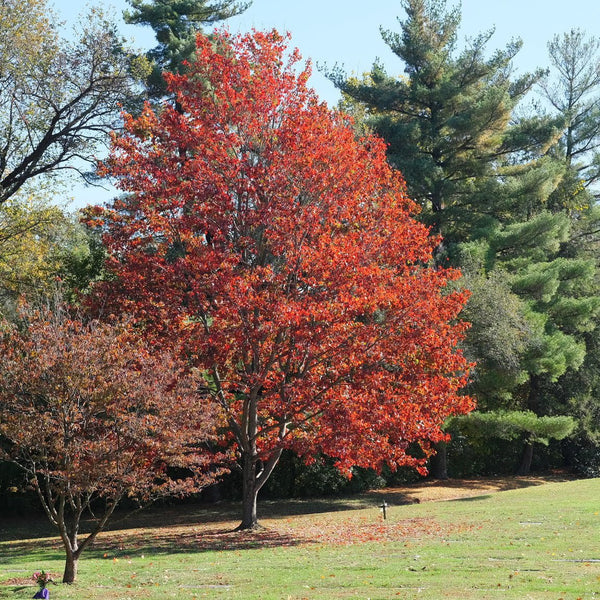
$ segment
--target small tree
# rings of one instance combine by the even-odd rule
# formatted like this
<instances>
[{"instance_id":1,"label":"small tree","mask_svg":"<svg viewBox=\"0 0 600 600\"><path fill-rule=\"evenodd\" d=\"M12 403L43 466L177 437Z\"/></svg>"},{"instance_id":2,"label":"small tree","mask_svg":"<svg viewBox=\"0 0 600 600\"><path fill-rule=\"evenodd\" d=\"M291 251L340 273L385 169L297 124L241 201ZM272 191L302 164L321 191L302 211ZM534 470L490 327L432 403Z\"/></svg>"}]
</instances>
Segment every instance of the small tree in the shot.
<instances>
[{"instance_id":1,"label":"small tree","mask_svg":"<svg viewBox=\"0 0 600 600\"><path fill-rule=\"evenodd\" d=\"M338 467L349 472L350 466L424 465L406 452L410 443L444 438L440 427L447 415L469 411L471 400L457 393L465 382L467 364L455 347L465 326L453 323L465 300L465 293L444 293L445 284L459 275L454 271L428 268L433 243L426 228L410 217L416 206L405 196L403 181L387 166L383 144L372 137L357 141L345 115L330 112L306 86L309 70L297 73L295 52L287 61L285 40L275 32L234 38L223 35L215 42L198 37L198 53L187 74L168 78L180 110L167 107L157 116L149 107L139 119L126 118L127 135L117 137L109 168L127 194L109 209L92 211L111 254L108 266L114 277L100 291L103 304L137 313L155 335L186 340L189 355L203 374L206 406L219 405L227 415L229 437L237 444L243 468L243 529L257 525L256 497L286 448L293 448L309 459L320 451L336 458Z\"/></svg>"},{"instance_id":2,"label":"small tree","mask_svg":"<svg viewBox=\"0 0 600 600\"><path fill-rule=\"evenodd\" d=\"M143 341L125 324L86 323L68 318L63 309L52 312L47 310L27 315L21 330L4 322L0 336L0 450L5 458L24 470L49 519L58 529L66 554L63 582L72 583L76 578L78 561L84 549L91 545L123 497L131 497L146 502L165 495L188 492L213 481L207 456L201 445L213 437L216 420L212 407L196 410L193 378L184 375L180 365L168 354L152 355ZM80 522L93 505L94 522L90 532L82 541L79 536ZM188 476L175 480L169 476L169 466L182 467Z\"/></svg>"},{"instance_id":3,"label":"small tree","mask_svg":"<svg viewBox=\"0 0 600 600\"><path fill-rule=\"evenodd\" d=\"M560 415L554 416L539 416L531 411L492 411L488 412L473 412L465 416L452 417L449 422L449 428L457 428L472 438L479 438L496 437L507 440L522 438L524 445L523 456L517 471L517 475L527 475L530 471L535 442L548 446L549 440L561 440L572 434L576 426L576 420L569 416Z\"/></svg>"}]
</instances>

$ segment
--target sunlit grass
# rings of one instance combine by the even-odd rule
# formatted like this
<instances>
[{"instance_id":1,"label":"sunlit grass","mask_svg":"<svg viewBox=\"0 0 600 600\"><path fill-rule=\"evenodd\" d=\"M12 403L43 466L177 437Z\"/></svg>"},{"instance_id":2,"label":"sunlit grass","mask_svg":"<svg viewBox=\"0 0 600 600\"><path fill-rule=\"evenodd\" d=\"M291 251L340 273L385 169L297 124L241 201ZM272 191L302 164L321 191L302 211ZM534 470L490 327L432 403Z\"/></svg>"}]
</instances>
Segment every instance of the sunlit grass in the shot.
<instances>
[{"instance_id":1,"label":"sunlit grass","mask_svg":"<svg viewBox=\"0 0 600 600\"><path fill-rule=\"evenodd\" d=\"M93 548L82 557L78 582L71 586L55 585L50 588L52 600L98 599L107 600L183 598L209 598L235 600L298 600L419 598L424 599L560 599L568 600L600 598L600 479L549 484L457 501L395 505L391 496L387 521L383 521L376 497L364 496L348 501L262 504L265 530L244 534L232 532L238 520L229 505L219 505L218 510L182 509L144 515L140 528L124 528L103 534ZM39 569L62 574L63 552L56 538L6 540L0 544L0 598L31 598L35 588L1 582L28 576Z\"/></svg>"}]
</instances>

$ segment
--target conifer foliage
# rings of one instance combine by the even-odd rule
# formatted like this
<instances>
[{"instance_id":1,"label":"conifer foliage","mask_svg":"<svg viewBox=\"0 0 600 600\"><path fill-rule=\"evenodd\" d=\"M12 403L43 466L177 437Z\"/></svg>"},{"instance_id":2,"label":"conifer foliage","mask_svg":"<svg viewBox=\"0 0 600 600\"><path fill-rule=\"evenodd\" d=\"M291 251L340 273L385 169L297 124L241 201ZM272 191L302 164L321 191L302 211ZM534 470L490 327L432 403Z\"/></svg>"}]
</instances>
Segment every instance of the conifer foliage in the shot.
<instances>
[{"instance_id":1,"label":"conifer foliage","mask_svg":"<svg viewBox=\"0 0 600 600\"><path fill-rule=\"evenodd\" d=\"M185 69L185 65L194 58L196 34L202 31L203 26L227 19L243 12L251 3L241 3L234 0L127 0L133 10L123 12L126 23L150 26L155 34L158 45L147 53L154 66L148 82L150 96L161 97L165 91L164 72L180 73Z\"/></svg>"},{"instance_id":2,"label":"conifer foliage","mask_svg":"<svg viewBox=\"0 0 600 600\"><path fill-rule=\"evenodd\" d=\"M297 70L298 54L287 50L287 40L275 32L255 33L237 38L224 33L211 41L200 35L196 57L186 74L168 76L169 90L176 96L177 108L167 106L158 114L148 107L139 118L126 117L126 134L115 136L113 152L104 169L115 177L125 194L108 208L89 211L90 221L103 228L112 279L96 290L103 305L130 312L163 344L178 338L187 346L187 357L205 377L201 393L207 406L217 405L227 414L227 438L237 446L244 475L244 509L241 528L256 526L256 495L274 468L284 448L292 448L308 460L320 450L336 458L338 468L348 471L354 465L380 467L384 463L421 467L425 461L406 452L412 442L426 444L444 437L440 427L447 416L470 411L473 401L458 394L467 377L467 363L456 347L465 327L455 320L466 299L466 293L450 293L445 286L459 275L456 271L428 267L436 240L429 237L428 229L412 218L417 206L406 197L403 179L387 165L383 143L372 137L357 140L346 117L330 110L306 87L310 69Z\"/></svg>"},{"instance_id":3,"label":"conifer foliage","mask_svg":"<svg viewBox=\"0 0 600 600\"><path fill-rule=\"evenodd\" d=\"M358 114L366 114L366 124L388 141L388 160L404 175L409 195L424 206L419 218L444 237L435 254L438 264L453 264L466 275L461 283L471 285L472 295L465 312L472 325L462 349L476 364L468 391L477 397L479 410L523 410L542 416L558 416L570 412L571 395L550 403L546 388L568 372L580 369L586 354L586 336L595 329L600 308L597 286L597 266L588 253L597 231L597 212L587 206L596 175L597 130L593 125L597 101L591 93L598 82L597 44L576 31L549 44L552 61L559 72L558 83L545 79L542 70L516 77L512 63L522 44L518 40L493 53L487 50L493 29L468 40L463 49L457 45L460 20L459 8L447 9L447 0L402 0L406 18L400 21L400 32L383 31L383 38L404 67L404 77L389 76L377 62L368 76L357 80L335 70L328 75L345 94L345 102ZM523 110L522 101L539 84L555 114L531 113Z\"/></svg>"},{"instance_id":4,"label":"conifer foliage","mask_svg":"<svg viewBox=\"0 0 600 600\"><path fill-rule=\"evenodd\" d=\"M405 176L409 195L424 207L421 219L432 225L442 235L447 246L486 231L518 203L522 207L552 185L560 175L555 167L544 160L532 160L545 152L557 135L557 123L551 119L538 117L521 119L514 113L518 104L542 76L542 70L515 78L511 63L521 47L521 41L510 42L505 49L490 52L487 47L494 30L477 35L461 50L458 45L458 33L461 17L459 8L447 9L445 0L402 0L407 19L399 20L401 32L382 30L383 39L404 68L404 76L389 75L377 61L366 78L356 79L335 68L328 76L344 94L349 104L357 103L366 109L369 126L388 143L388 160Z\"/></svg>"}]
</instances>

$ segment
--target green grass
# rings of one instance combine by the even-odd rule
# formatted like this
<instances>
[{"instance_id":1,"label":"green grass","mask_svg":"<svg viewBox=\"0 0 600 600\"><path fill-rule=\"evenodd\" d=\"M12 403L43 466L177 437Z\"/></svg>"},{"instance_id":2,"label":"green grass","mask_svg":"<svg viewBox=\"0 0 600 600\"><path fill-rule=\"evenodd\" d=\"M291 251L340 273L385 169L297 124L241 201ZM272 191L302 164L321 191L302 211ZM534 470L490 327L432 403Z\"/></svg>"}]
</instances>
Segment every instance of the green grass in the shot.
<instances>
[{"instance_id":1,"label":"green grass","mask_svg":"<svg viewBox=\"0 0 600 600\"><path fill-rule=\"evenodd\" d=\"M194 507L144 514L140 522L104 534L81 560L78 582L71 586L51 585L51 600L202 599L252 600L407 599L535 599L569 600L600 598L600 479L548 484L462 500L394 506L394 496L388 496L388 518L384 523L374 495L315 503L262 503L264 530L254 533L233 533L237 515L230 506L219 506L218 510L202 510ZM24 538L17 524L1 532L0 555L0 598L31 598L36 588L6 581L27 576L40 569L62 574L63 552L55 537Z\"/></svg>"}]
</instances>

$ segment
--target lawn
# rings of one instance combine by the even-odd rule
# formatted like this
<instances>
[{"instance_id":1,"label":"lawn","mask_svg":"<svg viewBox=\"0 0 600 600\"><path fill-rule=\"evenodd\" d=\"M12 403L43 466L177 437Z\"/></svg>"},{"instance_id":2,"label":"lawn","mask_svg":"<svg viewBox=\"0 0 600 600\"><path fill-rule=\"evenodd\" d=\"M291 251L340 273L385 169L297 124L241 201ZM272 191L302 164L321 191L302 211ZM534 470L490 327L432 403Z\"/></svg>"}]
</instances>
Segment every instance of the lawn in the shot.
<instances>
[{"instance_id":1,"label":"lawn","mask_svg":"<svg viewBox=\"0 0 600 600\"><path fill-rule=\"evenodd\" d=\"M184 598L189 599L265 600L412 599L535 599L570 600L600 598L600 479L549 483L494 493L479 490L481 495L445 501L402 504L410 495L393 491L367 494L349 499L297 502L261 503L263 531L248 533L232 532L237 522L236 508L226 504L211 508L188 507L141 514L137 521L102 534L93 548L81 557L78 582L70 587L60 584L50 586L51 600L116 600ZM32 524L26 536L22 524L16 523L0 531L0 598L32 598L35 589L22 581L39 569L62 574L63 552L56 538L41 529L34 538ZM385 522L378 506L384 497L389 505Z\"/></svg>"}]
</instances>

